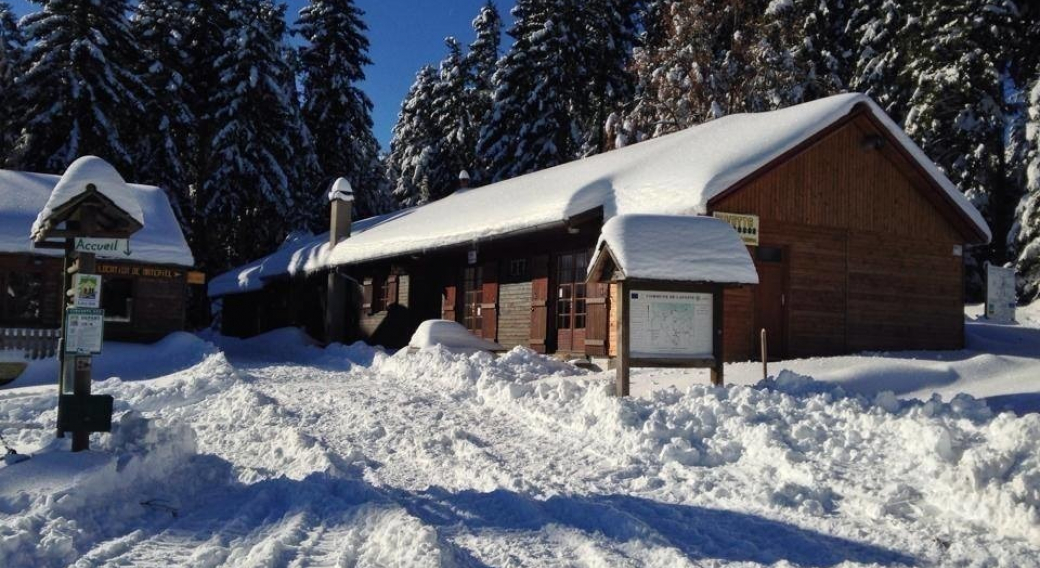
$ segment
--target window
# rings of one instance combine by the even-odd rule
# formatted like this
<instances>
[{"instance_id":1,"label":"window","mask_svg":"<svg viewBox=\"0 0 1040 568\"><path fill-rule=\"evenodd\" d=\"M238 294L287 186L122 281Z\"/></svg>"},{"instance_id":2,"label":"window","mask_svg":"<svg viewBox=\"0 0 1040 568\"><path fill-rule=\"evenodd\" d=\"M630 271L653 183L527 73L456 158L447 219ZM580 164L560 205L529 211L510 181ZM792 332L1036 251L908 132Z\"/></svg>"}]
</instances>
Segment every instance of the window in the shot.
<instances>
[{"instance_id":1,"label":"window","mask_svg":"<svg viewBox=\"0 0 1040 568\"><path fill-rule=\"evenodd\" d=\"M509 278L512 280L520 280L526 278L528 275L528 261L525 257L520 259L513 259L509 261Z\"/></svg>"},{"instance_id":2,"label":"window","mask_svg":"<svg viewBox=\"0 0 1040 568\"><path fill-rule=\"evenodd\" d=\"M463 270L463 322L466 328L479 335L482 329L481 305L483 301L483 294L482 267L470 267Z\"/></svg>"},{"instance_id":3,"label":"window","mask_svg":"<svg viewBox=\"0 0 1040 568\"><path fill-rule=\"evenodd\" d=\"M761 262L783 262L783 249L778 247L758 246L756 249L756 259Z\"/></svg>"},{"instance_id":4,"label":"window","mask_svg":"<svg viewBox=\"0 0 1040 568\"><path fill-rule=\"evenodd\" d=\"M557 329L581 329L586 327L586 290L585 279L587 267L588 253L582 252L560 255L557 260L557 277L558 281L556 318L557 317Z\"/></svg>"},{"instance_id":5,"label":"window","mask_svg":"<svg viewBox=\"0 0 1040 568\"><path fill-rule=\"evenodd\" d=\"M396 276L390 275L379 280L379 287L378 294L376 301L375 311L387 310L391 305L396 304L398 300L396 296L397 289L396 284Z\"/></svg>"},{"instance_id":6,"label":"window","mask_svg":"<svg viewBox=\"0 0 1040 568\"><path fill-rule=\"evenodd\" d=\"M42 314L42 301L43 279L41 274L29 272L10 272L5 275L0 275L0 290L2 294L0 298L0 315L5 322L16 323L33 323L38 322Z\"/></svg>"},{"instance_id":7,"label":"window","mask_svg":"<svg viewBox=\"0 0 1040 568\"><path fill-rule=\"evenodd\" d=\"M133 280L129 278L115 278L109 277L102 280L102 297L101 306L105 311L105 320L115 322L130 322L133 314Z\"/></svg>"}]
</instances>

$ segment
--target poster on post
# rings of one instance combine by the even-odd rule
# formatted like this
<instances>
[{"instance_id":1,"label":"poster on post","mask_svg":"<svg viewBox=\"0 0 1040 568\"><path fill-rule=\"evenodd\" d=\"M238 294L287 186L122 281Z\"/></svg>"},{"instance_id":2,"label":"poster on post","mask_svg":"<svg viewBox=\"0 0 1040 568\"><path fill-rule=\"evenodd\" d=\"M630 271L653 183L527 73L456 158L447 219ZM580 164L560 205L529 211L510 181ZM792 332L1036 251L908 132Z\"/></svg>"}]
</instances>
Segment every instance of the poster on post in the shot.
<instances>
[{"instance_id":1,"label":"poster on post","mask_svg":"<svg viewBox=\"0 0 1040 568\"><path fill-rule=\"evenodd\" d=\"M629 312L630 356L634 359L711 359L713 355L713 295L709 293L697 293L633 290L629 294Z\"/></svg>"},{"instance_id":2,"label":"poster on post","mask_svg":"<svg viewBox=\"0 0 1040 568\"><path fill-rule=\"evenodd\" d=\"M102 277L97 274L77 274L73 275L73 306L79 308L100 308L101 298L101 287Z\"/></svg>"},{"instance_id":3,"label":"poster on post","mask_svg":"<svg viewBox=\"0 0 1040 568\"><path fill-rule=\"evenodd\" d=\"M1016 284L1016 277L1014 269L1001 267L986 263L986 303L985 312L986 318L1002 323L1011 323L1015 321L1015 311L1017 303Z\"/></svg>"},{"instance_id":4,"label":"poster on post","mask_svg":"<svg viewBox=\"0 0 1040 568\"><path fill-rule=\"evenodd\" d=\"M102 349L104 326L104 310L89 308L70 308L66 311L65 332L65 352L71 354L87 355L100 353Z\"/></svg>"}]
</instances>

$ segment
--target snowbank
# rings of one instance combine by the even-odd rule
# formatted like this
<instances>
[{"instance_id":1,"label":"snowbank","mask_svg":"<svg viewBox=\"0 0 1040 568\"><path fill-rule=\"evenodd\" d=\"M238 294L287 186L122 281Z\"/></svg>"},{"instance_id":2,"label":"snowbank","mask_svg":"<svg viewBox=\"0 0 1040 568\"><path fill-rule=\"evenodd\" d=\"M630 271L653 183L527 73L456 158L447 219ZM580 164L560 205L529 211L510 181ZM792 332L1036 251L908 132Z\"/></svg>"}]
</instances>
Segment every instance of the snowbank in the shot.
<instances>
[{"instance_id":1,"label":"snowbank","mask_svg":"<svg viewBox=\"0 0 1040 568\"><path fill-rule=\"evenodd\" d=\"M589 265L589 274L602 269L600 265L607 249L627 278L652 280L751 284L758 284L758 275L746 247L734 229L726 221L704 216L620 215L610 219L603 225L595 255Z\"/></svg>"}]
</instances>

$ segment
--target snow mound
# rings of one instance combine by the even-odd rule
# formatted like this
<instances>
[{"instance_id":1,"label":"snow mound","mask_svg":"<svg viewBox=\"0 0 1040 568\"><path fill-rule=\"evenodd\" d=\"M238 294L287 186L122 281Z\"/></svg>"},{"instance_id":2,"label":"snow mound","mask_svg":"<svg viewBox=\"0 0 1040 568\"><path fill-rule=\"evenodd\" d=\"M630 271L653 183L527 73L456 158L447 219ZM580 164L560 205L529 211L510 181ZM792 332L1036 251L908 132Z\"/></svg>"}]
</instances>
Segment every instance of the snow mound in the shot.
<instances>
[{"instance_id":1,"label":"snow mound","mask_svg":"<svg viewBox=\"0 0 1040 568\"><path fill-rule=\"evenodd\" d=\"M413 334L409 343L409 347L420 349L430 348L436 345L452 350L473 351L505 351L504 347L497 343L477 337L471 333L462 325L454 321L437 319L423 321Z\"/></svg>"}]
</instances>

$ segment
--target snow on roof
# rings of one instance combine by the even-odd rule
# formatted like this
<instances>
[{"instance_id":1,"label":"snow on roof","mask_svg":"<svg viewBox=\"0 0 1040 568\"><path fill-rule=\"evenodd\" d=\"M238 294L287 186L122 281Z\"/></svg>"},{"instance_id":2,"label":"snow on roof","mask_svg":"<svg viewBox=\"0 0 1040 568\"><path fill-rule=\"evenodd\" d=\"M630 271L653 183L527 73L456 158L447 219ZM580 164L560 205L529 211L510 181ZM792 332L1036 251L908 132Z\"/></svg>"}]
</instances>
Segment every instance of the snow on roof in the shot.
<instances>
[{"instance_id":1,"label":"snow on roof","mask_svg":"<svg viewBox=\"0 0 1040 568\"><path fill-rule=\"evenodd\" d=\"M49 197L39 213L31 228L34 239L43 228L44 223L57 209L88 191L88 187L93 186L97 192L106 197L140 224L144 225L144 214L135 192L125 181L114 167L104 160L95 156L84 156L75 160L66 170L54 186Z\"/></svg>"},{"instance_id":2,"label":"snow on roof","mask_svg":"<svg viewBox=\"0 0 1040 568\"><path fill-rule=\"evenodd\" d=\"M308 266L319 262L327 256L329 245L329 235L327 231L319 235L303 238L289 239L271 254L216 276L208 282L207 290L208 296L214 297L260 290L268 280L304 272ZM352 236L363 232L383 223L406 216L415 209L405 209L393 213L370 217L352 223Z\"/></svg>"},{"instance_id":3,"label":"snow on roof","mask_svg":"<svg viewBox=\"0 0 1040 568\"><path fill-rule=\"evenodd\" d=\"M15 253L54 256L60 256L64 253L59 250L33 248L30 236L31 229L38 216L58 192L56 188L62 178L56 175L0 170L0 253ZM190 267L194 265L194 260L166 195L159 187L130 184L120 199L132 197L137 217L144 221L144 227L130 237L131 253L129 257L119 255L121 260L143 263L166 264Z\"/></svg>"},{"instance_id":4,"label":"snow on roof","mask_svg":"<svg viewBox=\"0 0 1040 568\"><path fill-rule=\"evenodd\" d=\"M926 170L964 214L988 237L990 232L981 215L896 124L865 95L854 93L829 97L771 112L730 115L672 134L519 177L454 194L416 209L406 218L384 224L339 243L329 255L307 265L307 270L318 270L329 264L350 264L472 242L530 228L560 223L579 214L602 206L605 218L632 213L693 215L706 213L708 202L734 184L852 111L856 104L864 104Z\"/></svg>"},{"instance_id":5,"label":"snow on roof","mask_svg":"<svg viewBox=\"0 0 1040 568\"><path fill-rule=\"evenodd\" d=\"M589 265L589 273L599 269L606 248L626 278L651 280L751 284L758 284L758 276L753 262L739 234L724 220L702 216L638 215L620 215L610 219L604 224L594 257Z\"/></svg>"}]
</instances>

